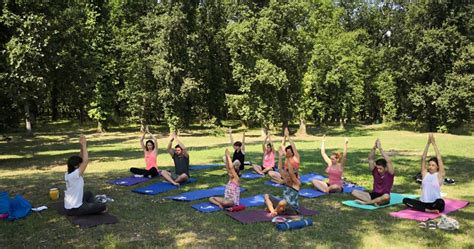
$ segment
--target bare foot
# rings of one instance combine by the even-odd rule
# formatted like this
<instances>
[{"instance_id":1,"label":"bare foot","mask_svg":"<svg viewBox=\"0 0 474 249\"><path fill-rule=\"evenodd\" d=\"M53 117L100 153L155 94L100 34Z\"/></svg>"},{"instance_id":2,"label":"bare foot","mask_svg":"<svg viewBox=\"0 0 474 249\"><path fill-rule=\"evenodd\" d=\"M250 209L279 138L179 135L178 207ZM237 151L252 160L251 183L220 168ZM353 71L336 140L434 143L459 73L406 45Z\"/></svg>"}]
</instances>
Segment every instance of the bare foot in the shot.
<instances>
[{"instance_id":1,"label":"bare foot","mask_svg":"<svg viewBox=\"0 0 474 249\"><path fill-rule=\"evenodd\" d=\"M355 202L363 205L367 205L368 203L361 200L355 200Z\"/></svg>"},{"instance_id":2,"label":"bare foot","mask_svg":"<svg viewBox=\"0 0 474 249\"><path fill-rule=\"evenodd\" d=\"M217 204L220 209L224 209L223 205L219 204Z\"/></svg>"},{"instance_id":3,"label":"bare foot","mask_svg":"<svg viewBox=\"0 0 474 249\"><path fill-rule=\"evenodd\" d=\"M429 209L425 209L425 212L439 214L440 213L439 210L435 209L433 210Z\"/></svg>"},{"instance_id":4,"label":"bare foot","mask_svg":"<svg viewBox=\"0 0 474 249\"><path fill-rule=\"evenodd\" d=\"M172 184L176 185L175 186L179 187L180 185L181 184L176 182Z\"/></svg>"}]
</instances>

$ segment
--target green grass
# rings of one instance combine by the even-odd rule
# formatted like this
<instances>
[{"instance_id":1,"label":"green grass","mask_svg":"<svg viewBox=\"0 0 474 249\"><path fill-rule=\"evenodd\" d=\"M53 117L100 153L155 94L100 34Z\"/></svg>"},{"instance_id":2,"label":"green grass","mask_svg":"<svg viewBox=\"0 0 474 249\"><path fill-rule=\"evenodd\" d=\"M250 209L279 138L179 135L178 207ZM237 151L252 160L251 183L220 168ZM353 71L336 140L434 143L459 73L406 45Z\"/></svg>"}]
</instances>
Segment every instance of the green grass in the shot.
<instances>
[{"instance_id":1,"label":"green grass","mask_svg":"<svg viewBox=\"0 0 474 249\"><path fill-rule=\"evenodd\" d=\"M34 137L24 137L18 133L8 134L13 140L0 142L0 190L23 195L35 206L51 205L48 195L49 188L58 187L64 191L65 160L70 156L78 153L78 136L81 132L87 134L91 162L84 177L87 190L111 196L116 201L108 205L110 213L119 217L121 223L86 229L76 228L53 210L30 214L27 218L13 222L0 221L0 248L43 247L47 248L70 247L144 248L151 247L181 247L268 248L274 246L299 248L472 248L474 244L474 209L472 205L450 215L461 223L460 231L425 230L418 228L417 222L392 218L388 213L405 208L400 205L374 211L359 210L343 206L340 201L352 199L349 194L338 194L312 199L299 199L305 207L319 210L319 215L313 217L314 225L300 230L279 233L270 222L244 226L222 213L201 214L189 206L204 200L186 203L163 200L162 197L194 189L211 187L226 184L226 177L209 175L202 171L193 171L192 176L198 178L198 183L184 186L180 189L155 196L147 196L136 194L129 191L138 186L124 187L106 184L106 180L129 175L128 168L144 166L143 154L140 149L138 127L118 127L105 134L96 134L92 126L86 127L72 126L65 122L38 128ZM419 170L419 160L428 135L406 130L397 130L392 127L377 125L372 126L356 126L344 131L338 128L310 129L310 136L296 139L297 148L302 156L301 172L324 172L325 167L319 151L320 139L323 132L328 134L327 143L329 152L342 149L344 134L350 138L347 168L344 173L345 177L370 189L372 181L367 164L367 155L375 139L379 137L384 148L391 153L396 169L394 192L409 193L419 193L419 186L411 179ZM448 198L464 199L473 202L474 174L474 137L443 134L437 134L436 138L446 164L448 177L456 179L456 185L442 187ZM188 146L192 164L220 163L229 138L209 136L210 130L194 128L183 133L181 139ZM267 179L249 180L241 179L242 185L248 189L241 197L264 193L280 194L281 190L263 184ZM246 160L261 163L261 145L260 130L250 130L248 139ZM172 160L165 150L168 140L163 127L153 127L160 130L158 165L163 168L171 168ZM241 134L238 129L235 139L240 139Z\"/></svg>"}]
</instances>

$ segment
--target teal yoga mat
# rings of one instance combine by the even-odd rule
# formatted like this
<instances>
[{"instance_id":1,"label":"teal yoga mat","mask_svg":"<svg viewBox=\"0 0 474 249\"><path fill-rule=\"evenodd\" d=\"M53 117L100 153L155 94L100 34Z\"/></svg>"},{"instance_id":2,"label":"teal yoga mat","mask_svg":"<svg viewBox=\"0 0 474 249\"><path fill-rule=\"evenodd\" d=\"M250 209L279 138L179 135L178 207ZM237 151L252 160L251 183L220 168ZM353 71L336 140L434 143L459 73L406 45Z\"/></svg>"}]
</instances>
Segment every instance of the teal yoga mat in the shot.
<instances>
[{"instance_id":1,"label":"teal yoga mat","mask_svg":"<svg viewBox=\"0 0 474 249\"><path fill-rule=\"evenodd\" d=\"M402 202L403 198L415 198L419 197L417 195L407 194L391 193L390 196L390 203L385 205L378 206L370 205L363 205L358 203L353 200L345 201L341 202L345 205L352 207L359 208L367 210L373 210L390 206L403 203Z\"/></svg>"}]
</instances>

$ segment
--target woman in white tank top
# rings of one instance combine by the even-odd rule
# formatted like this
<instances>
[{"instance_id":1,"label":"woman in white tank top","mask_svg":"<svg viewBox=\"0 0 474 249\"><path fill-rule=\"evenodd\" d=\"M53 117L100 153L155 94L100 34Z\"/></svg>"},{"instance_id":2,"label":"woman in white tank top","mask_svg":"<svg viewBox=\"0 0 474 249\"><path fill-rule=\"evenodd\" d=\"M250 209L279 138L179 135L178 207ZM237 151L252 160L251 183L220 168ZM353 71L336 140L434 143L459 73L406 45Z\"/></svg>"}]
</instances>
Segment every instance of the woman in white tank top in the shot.
<instances>
[{"instance_id":1,"label":"woman in white tank top","mask_svg":"<svg viewBox=\"0 0 474 249\"><path fill-rule=\"evenodd\" d=\"M444 165L438 148L435 141L434 137L432 133L429 133L429 138L422 156L421 166L422 182L422 188L420 200L405 198L403 199L403 203L409 207L414 209L420 211L435 213L439 213L443 211L445 206L445 202L441 197L441 193L440 189L444 179L445 175ZM436 157L433 157L428 160L428 168L426 165L426 159L428 151L430 144L432 144L436 154Z\"/></svg>"}]
</instances>

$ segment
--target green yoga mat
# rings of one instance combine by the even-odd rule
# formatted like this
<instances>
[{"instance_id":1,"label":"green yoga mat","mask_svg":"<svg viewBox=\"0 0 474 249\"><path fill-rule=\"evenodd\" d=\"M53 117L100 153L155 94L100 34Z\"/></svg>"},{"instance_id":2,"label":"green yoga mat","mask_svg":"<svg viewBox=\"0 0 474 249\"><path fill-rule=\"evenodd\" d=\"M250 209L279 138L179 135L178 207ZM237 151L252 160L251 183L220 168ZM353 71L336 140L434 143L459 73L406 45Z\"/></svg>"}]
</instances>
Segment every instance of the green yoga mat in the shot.
<instances>
[{"instance_id":1,"label":"green yoga mat","mask_svg":"<svg viewBox=\"0 0 474 249\"><path fill-rule=\"evenodd\" d=\"M390 203L385 205L378 206L370 205L366 205L360 204L353 200L345 201L341 202L345 205L353 207L358 208L369 210L373 210L390 206L398 204L401 204L403 199L406 198L416 198L419 196L417 195L407 194L391 193L390 196Z\"/></svg>"},{"instance_id":2,"label":"green yoga mat","mask_svg":"<svg viewBox=\"0 0 474 249\"><path fill-rule=\"evenodd\" d=\"M211 171L207 172L204 172L203 175L212 176L222 176L227 174L227 171L224 169L220 169Z\"/></svg>"}]
</instances>

